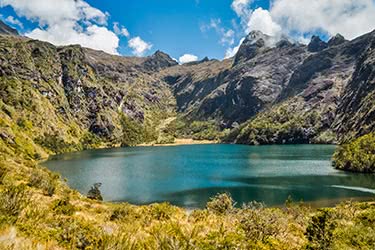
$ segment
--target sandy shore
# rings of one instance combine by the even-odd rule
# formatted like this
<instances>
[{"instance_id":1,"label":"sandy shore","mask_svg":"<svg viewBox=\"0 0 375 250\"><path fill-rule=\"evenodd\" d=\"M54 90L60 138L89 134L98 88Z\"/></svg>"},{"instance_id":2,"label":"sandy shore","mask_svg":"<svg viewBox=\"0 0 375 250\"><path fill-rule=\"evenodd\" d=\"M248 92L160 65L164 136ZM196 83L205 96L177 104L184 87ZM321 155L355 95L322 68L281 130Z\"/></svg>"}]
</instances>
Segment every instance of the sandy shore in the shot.
<instances>
[{"instance_id":1,"label":"sandy shore","mask_svg":"<svg viewBox=\"0 0 375 250\"><path fill-rule=\"evenodd\" d=\"M152 144L154 143L148 144L140 144L136 146L174 146L187 145L191 145L208 144L217 144L218 142L219 141L203 140L202 140L184 139L175 139L175 141L174 143L164 144Z\"/></svg>"}]
</instances>

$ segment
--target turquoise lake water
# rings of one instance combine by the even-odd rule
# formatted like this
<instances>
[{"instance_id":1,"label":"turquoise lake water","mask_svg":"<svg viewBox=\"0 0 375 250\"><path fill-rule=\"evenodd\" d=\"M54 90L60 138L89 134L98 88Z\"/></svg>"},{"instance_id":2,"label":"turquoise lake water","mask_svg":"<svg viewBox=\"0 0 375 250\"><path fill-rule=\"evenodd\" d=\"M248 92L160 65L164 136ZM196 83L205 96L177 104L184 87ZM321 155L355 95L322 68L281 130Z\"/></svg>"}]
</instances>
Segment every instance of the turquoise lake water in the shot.
<instances>
[{"instance_id":1,"label":"turquoise lake water","mask_svg":"<svg viewBox=\"0 0 375 250\"><path fill-rule=\"evenodd\" d=\"M58 173L68 180L68 185L86 195L91 185L97 182L102 182L101 190L105 200L119 202L124 201L135 204L147 204L155 202L167 201L173 204L189 208L203 208L210 197L221 192L230 192L238 205L254 200L261 201L270 206L282 205L289 196L294 200L307 202L319 205L332 205L346 199L370 199L375 197L375 175L349 173L336 170L331 166L331 157L336 147L329 145L304 145L260 146L228 145L188 145L184 146L160 147L144 147L92 150L55 156L43 165Z\"/></svg>"}]
</instances>

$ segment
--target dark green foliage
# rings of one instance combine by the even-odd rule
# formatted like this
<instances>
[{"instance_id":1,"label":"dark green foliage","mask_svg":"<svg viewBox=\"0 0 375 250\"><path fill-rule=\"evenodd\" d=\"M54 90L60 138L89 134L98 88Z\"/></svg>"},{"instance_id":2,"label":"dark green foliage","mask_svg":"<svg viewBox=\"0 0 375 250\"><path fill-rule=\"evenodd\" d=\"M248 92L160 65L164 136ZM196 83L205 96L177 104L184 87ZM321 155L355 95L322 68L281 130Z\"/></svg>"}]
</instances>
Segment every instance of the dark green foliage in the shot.
<instances>
[{"instance_id":1,"label":"dark green foliage","mask_svg":"<svg viewBox=\"0 0 375 250\"><path fill-rule=\"evenodd\" d=\"M100 137L96 135L89 132L86 132L82 137L80 140L80 144L81 144L83 149L88 149L97 148L99 144L100 146L101 141Z\"/></svg>"},{"instance_id":2,"label":"dark green foliage","mask_svg":"<svg viewBox=\"0 0 375 250\"><path fill-rule=\"evenodd\" d=\"M176 134L177 132L177 137L190 138L194 139L195 140L217 140L223 137L224 133L217 124L217 122L215 121L194 121L190 122L190 121L179 120L178 122L177 120L177 128Z\"/></svg>"},{"instance_id":3,"label":"dark green foliage","mask_svg":"<svg viewBox=\"0 0 375 250\"><path fill-rule=\"evenodd\" d=\"M99 189L102 184L100 183L95 183L91 188L88 193L87 196L89 199L102 201L103 199L103 198Z\"/></svg>"},{"instance_id":4,"label":"dark green foliage","mask_svg":"<svg viewBox=\"0 0 375 250\"><path fill-rule=\"evenodd\" d=\"M45 133L43 136L37 137L34 141L38 144L47 149L53 152L58 154L61 153L72 151L76 145L67 142L56 133L55 134L51 134Z\"/></svg>"},{"instance_id":5,"label":"dark green foliage","mask_svg":"<svg viewBox=\"0 0 375 250\"><path fill-rule=\"evenodd\" d=\"M314 137L318 136L320 127L319 116L316 112L304 113L301 111L297 111L289 110L289 106L281 106L274 109L266 111L258 115L258 116L239 128L234 129L225 140L227 141L235 139L235 142L243 144L259 145L268 144L299 144L312 142Z\"/></svg>"},{"instance_id":6,"label":"dark green foliage","mask_svg":"<svg viewBox=\"0 0 375 250\"><path fill-rule=\"evenodd\" d=\"M144 130L142 124L136 121L132 120L128 117L127 116L122 114L121 117L121 123L123 135L121 145L125 147L128 146L134 146L143 142L144 140Z\"/></svg>"},{"instance_id":7,"label":"dark green foliage","mask_svg":"<svg viewBox=\"0 0 375 250\"><path fill-rule=\"evenodd\" d=\"M332 212L328 209L323 209L312 217L310 222L306 230L306 236L309 242L306 248L313 250L324 250L329 249L333 241L333 233L336 227L336 223L332 217Z\"/></svg>"},{"instance_id":8,"label":"dark green foliage","mask_svg":"<svg viewBox=\"0 0 375 250\"><path fill-rule=\"evenodd\" d=\"M338 169L360 172L366 172L368 173L375 172L375 133L370 133L355 140L349 143L343 145L338 148L335 153L333 157L333 165Z\"/></svg>"}]
</instances>

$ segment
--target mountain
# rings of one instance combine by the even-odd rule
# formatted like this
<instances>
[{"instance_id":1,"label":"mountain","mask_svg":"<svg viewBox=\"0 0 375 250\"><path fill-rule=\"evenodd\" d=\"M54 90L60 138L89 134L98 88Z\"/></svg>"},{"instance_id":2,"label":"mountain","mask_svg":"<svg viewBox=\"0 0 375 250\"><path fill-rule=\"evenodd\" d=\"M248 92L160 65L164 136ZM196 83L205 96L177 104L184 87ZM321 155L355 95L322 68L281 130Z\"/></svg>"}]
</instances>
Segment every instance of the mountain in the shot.
<instances>
[{"instance_id":1,"label":"mountain","mask_svg":"<svg viewBox=\"0 0 375 250\"><path fill-rule=\"evenodd\" d=\"M37 158L48 153L57 153L102 145L132 145L143 142L157 141L160 134L157 129L161 122L171 116L175 116L175 100L168 86L158 79L152 77L153 68L160 69L176 63L160 51L152 56L145 58L112 56L102 52L75 46L56 47L48 43L32 40L24 37L0 36L0 49L7 52L0 55L0 120L2 125L0 131L2 150L15 154L23 153L32 158Z\"/></svg>"},{"instance_id":2,"label":"mountain","mask_svg":"<svg viewBox=\"0 0 375 250\"><path fill-rule=\"evenodd\" d=\"M189 120L215 120L222 128L235 128L225 140L230 142L250 144L297 143L326 143L343 142L374 131L372 109L375 105L371 102L372 88L372 61L373 53L372 49L375 33L371 32L349 42L338 33L326 43L317 36L313 36L310 43L306 46L283 39L275 43L275 39L260 32L252 32L247 36L235 57L221 62L202 63L192 66L179 66L163 69L160 76L171 86L177 101L177 109ZM238 129L237 124L242 124Z\"/></svg>"},{"instance_id":3,"label":"mountain","mask_svg":"<svg viewBox=\"0 0 375 250\"><path fill-rule=\"evenodd\" d=\"M189 128L193 123L200 139L205 139L205 134L209 134L208 139L217 138L225 134L224 141L247 144L299 143L327 143L344 142L374 131L373 75L375 31L350 41L338 34L325 42L315 35L307 46L284 39L279 40L255 30L246 37L234 57L222 61L205 59L192 63L180 65L164 52L157 51L152 55L144 58L115 56L76 45L57 47L48 43L17 36L0 35L1 50L8 52L0 54L0 86L2 127L0 133L3 142L14 154L18 149L14 139L20 137L29 144L27 155L31 157L43 155L49 152L60 152L92 147L119 145L132 145L145 142L169 142L182 131L184 136L192 135Z\"/></svg>"},{"instance_id":4,"label":"mountain","mask_svg":"<svg viewBox=\"0 0 375 250\"><path fill-rule=\"evenodd\" d=\"M251 33L241 46L238 53L234 59L228 59L221 62L217 61L205 63L189 67L183 66L168 68L161 72L164 79L172 88L175 94L179 111L187 113L188 117L193 120L206 119L214 119L219 121L229 127L234 123L242 123L256 114L265 107L274 104L286 84L294 71L303 61L308 55L306 48L298 44L292 44L286 41L282 41L272 48L267 46L262 37L257 40L255 34Z\"/></svg>"},{"instance_id":5,"label":"mountain","mask_svg":"<svg viewBox=\"0 0 375 250\"><path fill-rule=\"evenodd\" d=\"M244 125L241 131L237 131L237 137L232 133L231 138L238 143L255 144L284 143L309 143L342 142L373 131L373 127L368 127L365 119L370 117L352 117L361 114L360 106L351 107L353 99L372 110L373 104L367 98L367 93L371 95L371 92L367 92L371 85L371 81L362 81L358 79L358 72L368 60L372 59L371 50L375 36L374 32L362 36L352 41L344 41L330 46L320 51L311 54L295 69L289 81L286 82L274 105L262 111ZM361 96L357 94L358 83L367 89ZM349 125L354 119L358 126ZM346 112L349 107L351 112ZM367 123L373 123L370 119ZM368 129L363 131L364 127Z\"/></svg>"}]
</instances>

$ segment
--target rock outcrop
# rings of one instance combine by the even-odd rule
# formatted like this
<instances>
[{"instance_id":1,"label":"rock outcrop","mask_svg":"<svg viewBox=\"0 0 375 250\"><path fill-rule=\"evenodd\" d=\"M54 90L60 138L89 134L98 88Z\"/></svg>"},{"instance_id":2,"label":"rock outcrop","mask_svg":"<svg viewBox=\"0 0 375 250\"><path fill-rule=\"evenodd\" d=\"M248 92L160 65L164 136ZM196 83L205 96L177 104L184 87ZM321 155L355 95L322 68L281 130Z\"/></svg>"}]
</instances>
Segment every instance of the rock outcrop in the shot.
<instances>
[{"instance_id":1,"label":"rock outcrop","mask_svg":"<svg viewBox=\"0 0 375 250\"><path fill-rule=\"evenodd\" d=\"M319 52L327 48L328 46L329 45L325 42L321 40L319 36L312 36L310 43L308 45L308 51L311 52Z\"/></svg>"}]
</instances>

